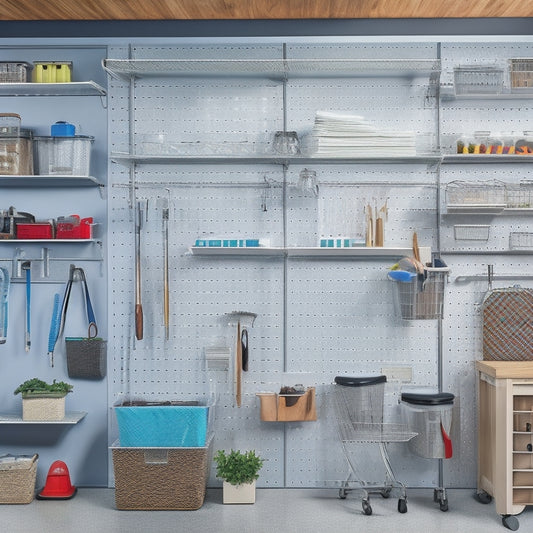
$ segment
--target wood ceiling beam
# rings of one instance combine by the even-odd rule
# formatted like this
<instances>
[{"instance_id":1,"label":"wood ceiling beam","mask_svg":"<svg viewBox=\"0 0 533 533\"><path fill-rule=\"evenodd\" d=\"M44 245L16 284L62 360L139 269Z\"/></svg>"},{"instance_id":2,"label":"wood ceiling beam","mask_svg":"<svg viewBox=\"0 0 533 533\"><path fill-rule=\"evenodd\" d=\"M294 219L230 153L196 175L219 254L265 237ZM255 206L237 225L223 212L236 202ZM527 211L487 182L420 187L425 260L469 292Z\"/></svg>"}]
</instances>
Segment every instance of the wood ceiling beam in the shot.
<instances>
[{"instance_id":1,"label":"wood ceiling beam","mask_svg":"<svg viewBox=\"0 0 533 533\"><path fill-rule=\"evenodd\" d=\"M408 18L511 18L533 17L533 2L528 0L475 0L471 2L451 0L231 0L0 0L0 20L8 21L63 20L204 20L305 19L385 19Z\"/></svg>"}]
</instances>

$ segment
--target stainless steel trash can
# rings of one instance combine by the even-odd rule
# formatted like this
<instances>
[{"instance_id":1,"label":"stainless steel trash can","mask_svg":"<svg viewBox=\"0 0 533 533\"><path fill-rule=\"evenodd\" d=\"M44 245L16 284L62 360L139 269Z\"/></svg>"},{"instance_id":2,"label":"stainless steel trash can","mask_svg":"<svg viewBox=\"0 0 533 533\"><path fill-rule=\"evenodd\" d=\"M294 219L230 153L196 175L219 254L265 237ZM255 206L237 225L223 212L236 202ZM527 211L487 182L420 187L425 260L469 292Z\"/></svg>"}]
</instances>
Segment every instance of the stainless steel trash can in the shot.
<instances>
[{"instance_id":1,"label":"stainless steel trash can","mask_svg":"<svg viewBox=\"0 0 533 533\"><path fill-rule=\"evenodd\" d=\"M452 441L450 435L454 395L450 393L416 393L404 392L401 396L402 403L406 416L407 424L410 429L418 435L409 441L409 448L415 454L425 458L448 459L452 457L453 452Z\"/></svg>"}]
</instances>

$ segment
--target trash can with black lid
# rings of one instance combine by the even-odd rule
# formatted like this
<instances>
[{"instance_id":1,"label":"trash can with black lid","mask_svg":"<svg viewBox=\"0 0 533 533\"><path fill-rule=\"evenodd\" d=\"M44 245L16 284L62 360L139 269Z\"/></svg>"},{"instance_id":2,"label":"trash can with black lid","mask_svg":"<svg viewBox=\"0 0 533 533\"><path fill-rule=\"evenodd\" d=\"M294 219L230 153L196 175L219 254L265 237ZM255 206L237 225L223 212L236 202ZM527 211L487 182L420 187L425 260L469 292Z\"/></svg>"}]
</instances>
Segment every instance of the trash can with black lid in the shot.
<instances>
[{"instance_id":1,"label":"trash can with black lid","mask_svg":"<svg viewBox=\"0 0 533 533\"><path fill-rule=\"evenodd\" d=\"M418 456L433 459L450 459L454 453L450 434L452 422L452 414L455 396L447 392L433 393L403 392L401 396L401 401L406 417L407 427L418 435L409 441L409 449ZM435 490L434 501L439 501L441 510L448 511L448 505L444 488L439 488Z\"/></svg>"}]
</instances>

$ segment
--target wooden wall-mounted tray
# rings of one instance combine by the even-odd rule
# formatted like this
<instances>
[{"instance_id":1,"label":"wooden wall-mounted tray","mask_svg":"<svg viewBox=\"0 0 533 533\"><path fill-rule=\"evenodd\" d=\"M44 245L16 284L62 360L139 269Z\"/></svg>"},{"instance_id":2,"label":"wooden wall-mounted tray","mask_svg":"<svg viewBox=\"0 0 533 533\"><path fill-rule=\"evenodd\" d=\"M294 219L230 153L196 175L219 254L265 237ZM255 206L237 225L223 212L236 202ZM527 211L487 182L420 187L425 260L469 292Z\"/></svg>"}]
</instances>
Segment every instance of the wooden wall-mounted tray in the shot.
<instances>
[{"instance_id":1,"label":"wooden wall-mounted tray","mask_svg":"<svg viewBox=\"0 0 533 533\"><path fill-rule=\"evenodd\" d=\"M275 393L256 393L260 400L260 420L268 422L313 421L317 421L315 395L315 387L309 387L303 395L283 395Z\"/></svg>"}]
</instances>

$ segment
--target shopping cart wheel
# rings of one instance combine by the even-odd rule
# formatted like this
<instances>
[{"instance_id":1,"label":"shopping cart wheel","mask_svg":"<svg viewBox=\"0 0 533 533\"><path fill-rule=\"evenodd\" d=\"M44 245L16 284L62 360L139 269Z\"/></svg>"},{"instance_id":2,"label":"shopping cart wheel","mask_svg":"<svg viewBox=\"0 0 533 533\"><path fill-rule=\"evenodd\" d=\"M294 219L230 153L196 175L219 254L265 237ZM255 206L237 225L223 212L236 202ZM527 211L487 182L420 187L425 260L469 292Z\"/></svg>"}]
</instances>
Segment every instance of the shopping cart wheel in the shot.
<instances>
[{"instance_id":1,"label":"shopping cart wheel","mask_svg":"<svg viewBox=\"0 0 533 533\"><path fill-rule=\"evenodd\" d=\"M368 500L364 499L362 501L362 505L363 511L365 515L371 515L372 513L372 508Z\"/></svg>"},{"instance_id":2,"label":"shopping cart wheel","mask_svg":"<svg viewBox=\"0 0 533 533\"><path fill-rule=\"evenodd\" d=\"M345 488L340 488L339 491L339 498L341 499L345 499L347 498L348 490Z\"/></svg>"},{"instance_id":3,"label":"shopping cart wheel","mask_svg":"<svg viewBox=\"0 0 533 533\"><path fill-rule=\"evenodd\" d=\"M405 498L400 498L398 501L398 512L403 514L407 512L407 503Z\"/></svg>"},{"instance_id":4,"label":"shopping cart wheel","mask_svg":"<svg viewBox=\"0 0 533 533\"><path fill-rule=\"evenodd\" d=\"M449 500L445 499L440 502L440 510L444 512L447 512L449 508L448 505L448 501Z\"/></svg>"},{"instance_id":5,"label":"shopping cart wheel","mask_svg":"<svg viewBox=\"0 0 533 533\"><path fill-rule=\"evenodd\" d=\"M487 504L491 502L492 500L492 496L486 492L484 491L478 491L480 492L476 492L475 496L478 502L482 503L483 504Z\"/></svg>"},{"instance_id":6,"label":"shopping cart wheel","mask_svg":"<svg viewBox=\"0 0 533 533\"><path fill-rule=\"evenodd\" d=\"M519 529L519 522L517 518L513 515L502 515L502 522L504 526L508 529L515 531Z\"/></svg>"},{"instance_id":7,"label":"shopping cart wheel","mask_svg":"<svg viewBox=\"0 0 533 533\"><path fill-rule=\"evenodd\" d=\"M380 491L381 496L386 499L389 498L390 494L392 489L390 488L385 488Z\"/></svg>"}]
</instances>

